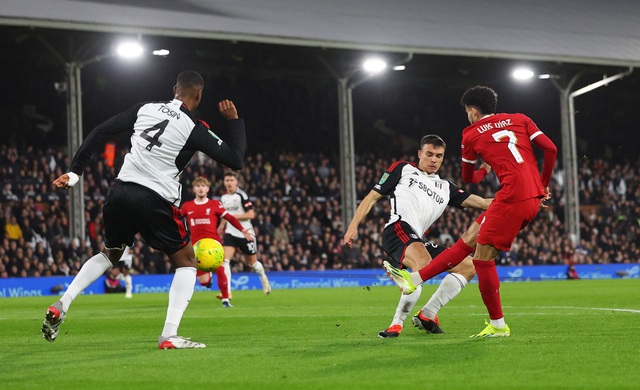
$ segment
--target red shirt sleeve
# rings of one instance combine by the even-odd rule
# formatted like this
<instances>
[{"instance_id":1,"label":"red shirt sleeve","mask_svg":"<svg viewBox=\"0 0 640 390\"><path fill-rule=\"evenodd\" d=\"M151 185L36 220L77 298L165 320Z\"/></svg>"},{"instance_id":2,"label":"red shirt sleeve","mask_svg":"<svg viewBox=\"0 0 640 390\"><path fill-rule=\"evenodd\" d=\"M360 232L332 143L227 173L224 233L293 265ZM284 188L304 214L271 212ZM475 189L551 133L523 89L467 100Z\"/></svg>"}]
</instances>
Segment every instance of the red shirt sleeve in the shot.
<instances>
[{"instance_id":1,"label":"red shirt sleeve","mask_svg":"<svg viewBox=\"0 0 640 390\"><path fill-rule=\"evenodd\" d=\"M486 171L483 168L482 171L484 171L484 175L476 182L473 180L478 177L475 173L475 166L477 159L477 155L470 141L469 137L465 137L465 134L463 133L461 149L462 149L462 180L466 183L476 183L480 181L486 175Z\"/></svg>"},{"instance_id":2,"label":"red shirt sleeve","mask_svg":"<svg viewBox=\"0 0 640 390\"><path fill-rule=\"evenodd\" d=\"M187 210L189 207L189 203L191 202L186 202L181 206L180 211L181 215L185 217L187 216Z\"/></svg>"},{"instance_id":3,"label":"red shirt sleeve","mask_svg":"<svg viewBox=\"0 0 640 390\"><path fill-rule=\"evenodd\" d=\"M240 231L243 231L244 229L245 228L241 225L239 220L235 217L229 213L227 213L223 215L223 218L231 223L231 225Z\"/></svg>"},{"instance_id":4,"label":"red shirt sleeve","mask_svg":"<svg viewBox=\"0 0 640 390\"><path fill-rule=\"evenodd\" d=\"M557 153L557 148L553 142L544 134L540 132L533 135L532 143L544 151L544 161L541 179L543 187L548 187L553 171L554 166L556 161Z\"/></svg>"},{"instance_id":5,"label":"red shirt sleeve","mask_svg":"<svg viewBox=\"0 0 640 390\"><path fill-rule=\"evenodd\" d=\"M243 231L244 228L236 217L232 215L225 209L220 201L216 201L216 213L229 222L234 227L240 231Z\"/></svg>"},{"instance_id":6,"label":"red shirt sleeve","mask_svg":"<svg viewBox=\"0 0 640 390\"><path fill-rule=\"evenodd\" d=\"M477 170L476 169L473 173L473 176L471 182L472 183L477 183L481 182L488 173L487 169L481 168Z\"/></svg>"},{"instance_id":7,"label":"red shirt sleeve","mask_svg":"<svg viewBox=\"0 0 640 390\"><path fill-rule=\"evenodd\" d=\"M474 168L475 168L474 164L463 162L462 165L462 180L466 183L471 183L473 182L474 174Z\"/></svg>"}]
</instances>

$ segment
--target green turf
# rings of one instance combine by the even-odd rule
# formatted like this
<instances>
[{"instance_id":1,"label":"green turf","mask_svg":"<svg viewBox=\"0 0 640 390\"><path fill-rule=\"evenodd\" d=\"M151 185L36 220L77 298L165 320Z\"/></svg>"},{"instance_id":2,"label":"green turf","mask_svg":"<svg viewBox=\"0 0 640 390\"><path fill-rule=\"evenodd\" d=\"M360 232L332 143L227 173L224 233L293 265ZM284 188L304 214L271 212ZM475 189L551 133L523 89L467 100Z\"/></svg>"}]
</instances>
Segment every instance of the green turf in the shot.
<instances>
[{"instance_id":1,"label":"green turf","mask_svg":"<svg viewBox=\"0 0 640 390\"><path fill-rule=\"evenodd\" d=\"M131 389L206 388L231 389L321 389L478 388L493 389L516 388L638 388L640 381L640 279L630 280L505 283L501 287L506 317L513 336L504 339L472 340L467 337L482 330L486 316L476 284L469 286L441 312L441 325L447 333L443 335L427 335L408 325L397 339L379 339L376 334L390 323L399 293L391 287L290 290L276 290L268 297L257 291L234 291L234 309L223 309L213 293L196 293L181 325L181 334L209 345L203 350L157 350L156 341L164 320L167 294L141 294L128 301L121 295L81 296L74 303L57 341L49 343L42 339L39 330L46 306L52 302L51 297L0 299L0 388ZM419 304L423 304L436 286L427 286Z\"/></svg>"}]
</instances>

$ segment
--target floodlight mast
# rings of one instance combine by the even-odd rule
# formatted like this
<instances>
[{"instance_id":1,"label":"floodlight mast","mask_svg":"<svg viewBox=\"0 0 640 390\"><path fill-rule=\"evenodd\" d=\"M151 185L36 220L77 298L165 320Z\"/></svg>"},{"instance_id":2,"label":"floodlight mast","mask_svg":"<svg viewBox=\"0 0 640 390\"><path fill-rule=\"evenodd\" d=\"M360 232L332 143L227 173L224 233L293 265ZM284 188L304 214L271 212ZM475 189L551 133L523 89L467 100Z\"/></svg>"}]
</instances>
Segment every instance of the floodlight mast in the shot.
<instances>
[{"instance_id":1,"label":"floodlight mast","mask_svg":"<svg viewBox=\"0 0 640 390\"><path fill-rule=\"evenodd\" d=\"M67 130L68 144L68 152L70 157L74 155L82 143L83 139L83 121L82 98L81 71L84 67L111 57L120 56L127 58L136 58L130 54L137 50L138 56L142 54L142 47L138 44L137 49L133 46L135 43L128 42L120 45L120 47L114 51L98 55L88 59L80 61L72 61L66 63L67 76L67 114L68 126ZM84 180L80 180L70 191L69 219L70 225L69 234L70 238L77 238L84 241L86 237L86 230L84 192ZM128 45L128 51L121 51L122 45Z\"/></svg>"},{"instance_id":2,"label":"floodlight mast","mask_svg":"<svg viewBox=\"0 0 640 390\"><path fill-rule=\"evenodd\" d=\"M362 73L363 67L357 67L353 69L345 75L338 75L322 56L320 60L323 64L332 74L337 79L338 89L340 153L341 191L342 223L345 228L350 222L354 215L357 207L356 190L355 159L352 93L353 89L365 82L379 75L388 65L379 63L374 68L383 68L376 72L367 71L364 75ZM413 53L409 53L406 57L399 62L393 65L393 67L402 65L410 61L413 57Z\"/></svg>"},{"instance_id":3,"label":"floodlight mast","mask_svg":"<svg viewBox=\"0 0 640 390\"><path fill-rule=\"evenodd\" d=\"M59 61L65 65L67 90L67 147L69 156L72 157L79 148L83 140L83 125L82 100L81 71L84 67L111 57L120 55L119 50L112 51L95 56L87 59L68 61L42 37L38 36L40 41ZM82 241L86 240L85 217L84 186L84 181L80 180L76 185L69 190L69 237L72 239L77 238ZM135 42L126 42L130 50L137 51L141 55L144 50L138 43L139 48L134 48ZM128 56L128 58L135 58L135 56Z\"/></svg>"},{"instance_id":4,"label":"floodlight mast","mask_svg":"<svg viewBox=\"0 0 640 390\"><path fill-rule=\"evenodd\" d=\"M632 66L628 70L603 79L572 92L572 88L584 72L580 72L573 76L566 84L561 84L561 76L550 74L542 74L537 77L541 79L548 79L558 91L560 96L562 147L562 157L564 172L564 199L565 205L564 218L565 228L568 232L573 245L576 246L580 244L580 217L578 163L575 121L575 111L574 98L629 75L633 72ZM531 78L534 75L532 71Z\"/></svg>"}]
</instances>

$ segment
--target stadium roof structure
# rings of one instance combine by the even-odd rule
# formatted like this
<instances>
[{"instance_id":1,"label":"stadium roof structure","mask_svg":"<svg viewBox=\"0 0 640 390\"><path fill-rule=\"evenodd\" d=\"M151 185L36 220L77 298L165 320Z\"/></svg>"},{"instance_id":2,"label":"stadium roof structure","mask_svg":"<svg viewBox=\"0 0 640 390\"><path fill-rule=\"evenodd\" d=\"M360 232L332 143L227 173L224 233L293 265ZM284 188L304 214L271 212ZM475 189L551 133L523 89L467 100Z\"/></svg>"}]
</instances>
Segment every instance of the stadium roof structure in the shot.
<instances>
[{"instance_id":1,"label":"stadium roof structure","mask_svg":"<svg viewBox=\"0 0 640 390\"><path fill-rule=\"evenodd\" d=\"M196 38L202 38L334 48L378 50L443 55L458 55L635 67L640 65L640 3L636 0L616 0L609 2L597 0L399 0L394 2L378 0L70 0L0 0L0 25L9 25Z\"/></svg>"}]
</instances>

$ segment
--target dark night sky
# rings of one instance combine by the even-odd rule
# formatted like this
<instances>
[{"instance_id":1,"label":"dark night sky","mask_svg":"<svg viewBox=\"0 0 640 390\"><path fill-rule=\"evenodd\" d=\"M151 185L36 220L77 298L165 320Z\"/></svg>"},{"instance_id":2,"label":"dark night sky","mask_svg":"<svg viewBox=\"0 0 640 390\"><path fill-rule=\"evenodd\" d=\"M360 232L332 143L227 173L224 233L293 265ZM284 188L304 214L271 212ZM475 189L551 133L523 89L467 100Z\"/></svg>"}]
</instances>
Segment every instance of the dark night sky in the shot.
<instances>
[{"instance_id":1,"label":"dark night sky","mask_svg":"<svg viewBox=\"0 0 640 390\"><path fill-rule=\"evenodd\" d=\"M233 99L247 124L250 153L270 149L320 150L336 156L338 149L338 109L336 81L318 57L323 57L336 71L343 73L368 53L357 51L144 36L143 41L148 48L166 48L172 51L169 57L163 58L149 56L139 62L125 62L117 58L111 58L85 67L82 78L85 134L96 125L110 116L140 101L170 99L175 77L181 70L192 69L203 73L206 85L198 115L214 126L222 120L216 113L215 102L224 98ZM356 88L353 93L356 150L397 153L388 147L391 138L379 130L385 129L415 140L428 133L439 133L452 147L449 151L457 153L461 130L468 124L458 99L467 87L479 84L489 85L499 93L498 111L528 114L559 146L560 142L559 94L549 81L537 79L525 84L515 82L508 76L513 67L524 62L495 59L415 55L404 71L387 73ZM5 92L0 99L0 129L5 142L16 142L19 146L31 143L65 144L66 128L65 96L57 93L52 84L64 80L64 67L39 40L39 35L66 59L77 58L87 59L109 50L116 37L105 34L8 27L0 27L0 60L2 64L2 82ZM640 144L638 122L634 115L640 103L640 70L632 75L576 99L576 119L580 156L594 157L609 151L636 160ZM571 76L582 70L586 73L575 86L580 87L625 69L569 64L527 62L538 71ZM53 128L46 134L36 127L48 121L37 116L53 120ZM394 62L404 57L403 53L377 53Z\"/></svg>"}]
</instances>

